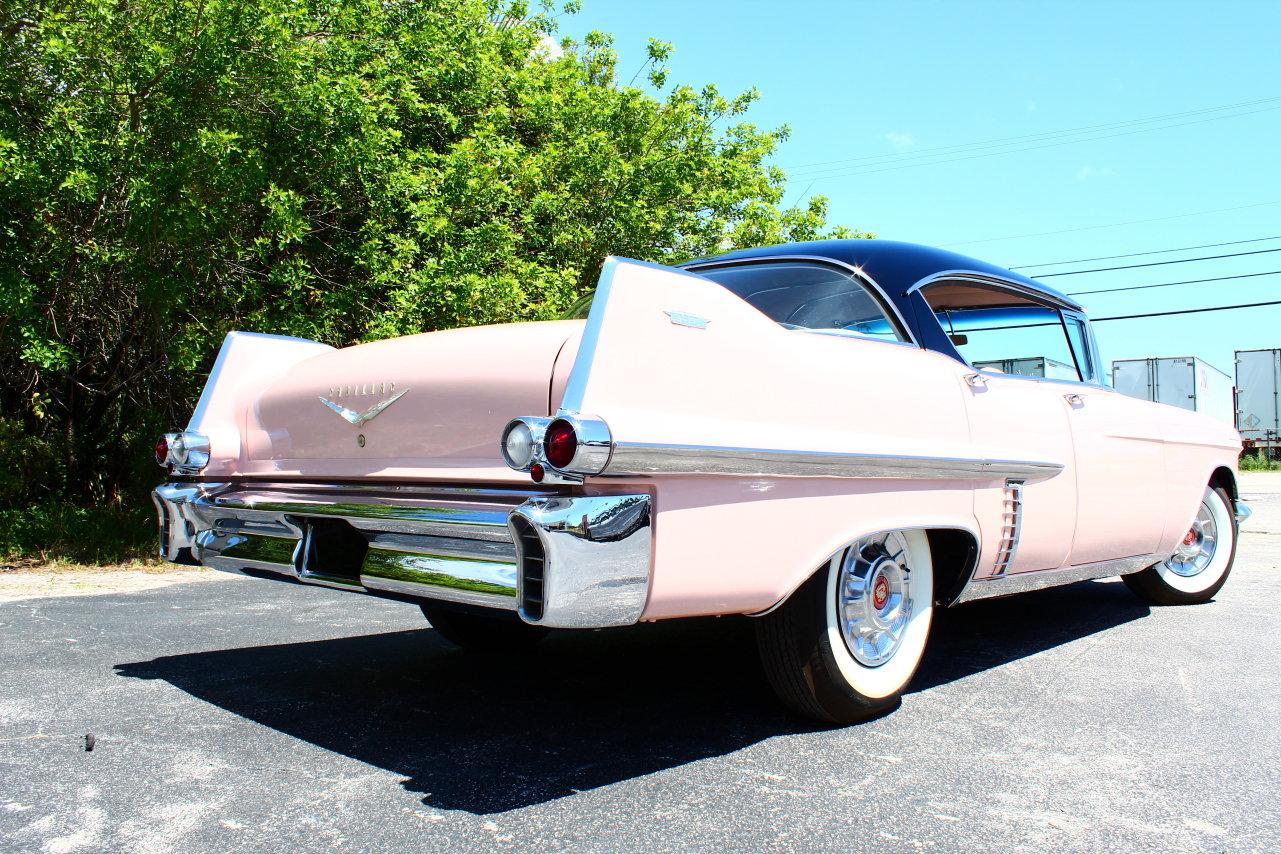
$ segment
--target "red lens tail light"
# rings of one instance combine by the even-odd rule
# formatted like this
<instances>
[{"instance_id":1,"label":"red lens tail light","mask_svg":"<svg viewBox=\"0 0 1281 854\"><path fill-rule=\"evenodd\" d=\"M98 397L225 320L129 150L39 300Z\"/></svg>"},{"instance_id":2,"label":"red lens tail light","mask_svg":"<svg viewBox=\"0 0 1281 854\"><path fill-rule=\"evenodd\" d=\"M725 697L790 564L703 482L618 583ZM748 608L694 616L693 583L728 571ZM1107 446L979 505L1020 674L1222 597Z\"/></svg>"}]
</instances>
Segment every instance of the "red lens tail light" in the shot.
<instances>
[{"instance_id":1,"label":"red lens tail light","mask_svg":"<svg viewBox=\"0 0 1281 854\"><path fill-rule=\"evenodd\" d=\"M573 425L565 420L559 419L552 422L546 430L544 437L544 451L547 462L557 469L564 469L572 463L578 448L578 439Z\"/></svg>"},{"instance_id":2,"label":"red lens tail light","mask_svg":"<svg viewBox=\"0 0 1281 854\"><path fill-rule=\"evenodd\" d=\"M162 436L156 442L154 446L154 453L157 464L163 467L167 465L169 453L169 442L167 436Z\"/></svg>"}]
</instances>

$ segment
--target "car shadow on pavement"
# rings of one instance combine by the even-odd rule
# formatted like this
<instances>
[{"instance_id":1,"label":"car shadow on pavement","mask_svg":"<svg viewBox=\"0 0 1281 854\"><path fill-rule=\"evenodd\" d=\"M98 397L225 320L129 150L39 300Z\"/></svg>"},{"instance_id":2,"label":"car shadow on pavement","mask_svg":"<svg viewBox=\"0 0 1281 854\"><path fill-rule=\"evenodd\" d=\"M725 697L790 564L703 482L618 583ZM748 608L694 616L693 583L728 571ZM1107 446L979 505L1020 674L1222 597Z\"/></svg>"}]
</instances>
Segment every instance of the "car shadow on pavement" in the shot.
<instances>
[{"instance_id":1,"label":"car shadow on pavement","mask_svg":"<svg viewBox=\"0 0 1281 854\"><path fill-rule=\"evenodd\" d=\"M116 666L121 676L165 680L187 693L257 723L405 777L403 785L431 806L480 814L504 812L735 751L776 735L811 731L815 726L790 716L776 704L757 662L750 623L742 618L674 622L601 632L570 632L547 639L534 654L466 654L451 647L430 629L176 655ZM926 690L1143 616L1148 610L1116 585L1086 584L1003 601L979 603L939 614L936 635L910 691Z\"/></svg>"}]
</instances>

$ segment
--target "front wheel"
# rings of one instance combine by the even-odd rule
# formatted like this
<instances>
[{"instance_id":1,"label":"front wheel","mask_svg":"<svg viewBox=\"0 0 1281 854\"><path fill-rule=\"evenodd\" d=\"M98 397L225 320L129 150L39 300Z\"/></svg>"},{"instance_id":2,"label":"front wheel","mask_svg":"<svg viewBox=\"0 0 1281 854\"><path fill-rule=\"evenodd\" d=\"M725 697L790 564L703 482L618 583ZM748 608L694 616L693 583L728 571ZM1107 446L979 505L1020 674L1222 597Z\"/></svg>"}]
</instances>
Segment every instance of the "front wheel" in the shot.
<instances>
[{"instance_id":1,"label":"front wheel","mask_svg":"<svg viewBox=\"0 0 1281 854\"><path fill-rule=\"evenodd\" d=\"M933 613L933 570L928 538L922 530L882 532L859 540L836 554L780 607L756 621L758 647L768 679L783 703L799 714L827 723L849 724L895 708L921 661Z\"/></svg>"},{"instance_id":2,"label":"front wheel","mask_svg":"<svg viewBox=\"0 0 1281 854\"><path fill-rule=\"evenodd\" d=\"M1124 582L1136 595L1152 604L1163 605L1201 604L1210 601L1224 585L1234 562L1238 531L1232 500L1224 489L1211 486L1206 489L1195 519L1173 555L1164 561L1139 572L1123 577Z\"/></svg>"},{"instance_id":3,"label":"front wheel","mask_svg":"<svg viewBox=\"0 0 1281 854\"><path fill-rule=\"evenodd\" d=\"M517 652L530 649L545 637L549 630L543 627L527 624L514 617L481 615L423 604L421 610L433 628L450 643L468 650L482 652Z\"/></svg>"}]
</instances>

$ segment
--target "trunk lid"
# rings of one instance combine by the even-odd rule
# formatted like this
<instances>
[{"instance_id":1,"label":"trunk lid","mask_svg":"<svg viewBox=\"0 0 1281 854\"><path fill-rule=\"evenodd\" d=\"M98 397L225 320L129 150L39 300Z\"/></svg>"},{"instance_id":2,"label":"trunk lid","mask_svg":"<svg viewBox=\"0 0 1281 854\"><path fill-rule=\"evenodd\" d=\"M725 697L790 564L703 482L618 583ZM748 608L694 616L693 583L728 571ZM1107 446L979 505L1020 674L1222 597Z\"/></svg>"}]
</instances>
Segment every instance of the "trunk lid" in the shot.
<instances>
[{"instance_id":1,"label":"trunk lid","mask_svg":"<svg viewBox=\"0 0 1281 854\"><path fill-rule=\"evenodd\" d=\"M477 470L507 470L497 449L502 428L513 416L548 412L553 374L559 356L572 362L574 346L564 347L581 332L583 321L554 321L456 329L378 341L323 353L297 364L257 394L246 416L243 451L246 474L268 469L283 474L323 474L327 476L364 477L409 469L456 470L471 478Z\"/></svg>"}]
</instances>

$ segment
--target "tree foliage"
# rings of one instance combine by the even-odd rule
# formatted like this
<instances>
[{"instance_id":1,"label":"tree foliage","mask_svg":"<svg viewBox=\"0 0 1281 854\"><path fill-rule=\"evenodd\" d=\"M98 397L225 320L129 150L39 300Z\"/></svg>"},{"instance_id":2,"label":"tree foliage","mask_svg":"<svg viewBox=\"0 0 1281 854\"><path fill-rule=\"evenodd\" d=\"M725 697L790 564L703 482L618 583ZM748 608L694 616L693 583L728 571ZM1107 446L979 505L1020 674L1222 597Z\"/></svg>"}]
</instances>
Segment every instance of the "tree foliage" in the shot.
<instances>
[{"instance_id":1,"label":"tree foliage","mask_svg":"<svg viewBox=\"0 0 1281 854\"><path fill-rule=\"evenodd\" d=\"M589 288L606 253L668 262L729 248L824 236L825 200L815 197L803 208L781 209L783 173L766 163L788 131L759 129L743 119L757 92L734 95L668 83L669 44L651 40L645 67L623 81L609 36L593 32L580 43L554 41L555 10L460 0L0 0L0 395L4 413L53 451L65 494L101 499L146 479L141 468L154 433L183 423L222 336L232 328L306 336L336 345L445 327L555 316Z\"/></svg>"}]
</instances>

